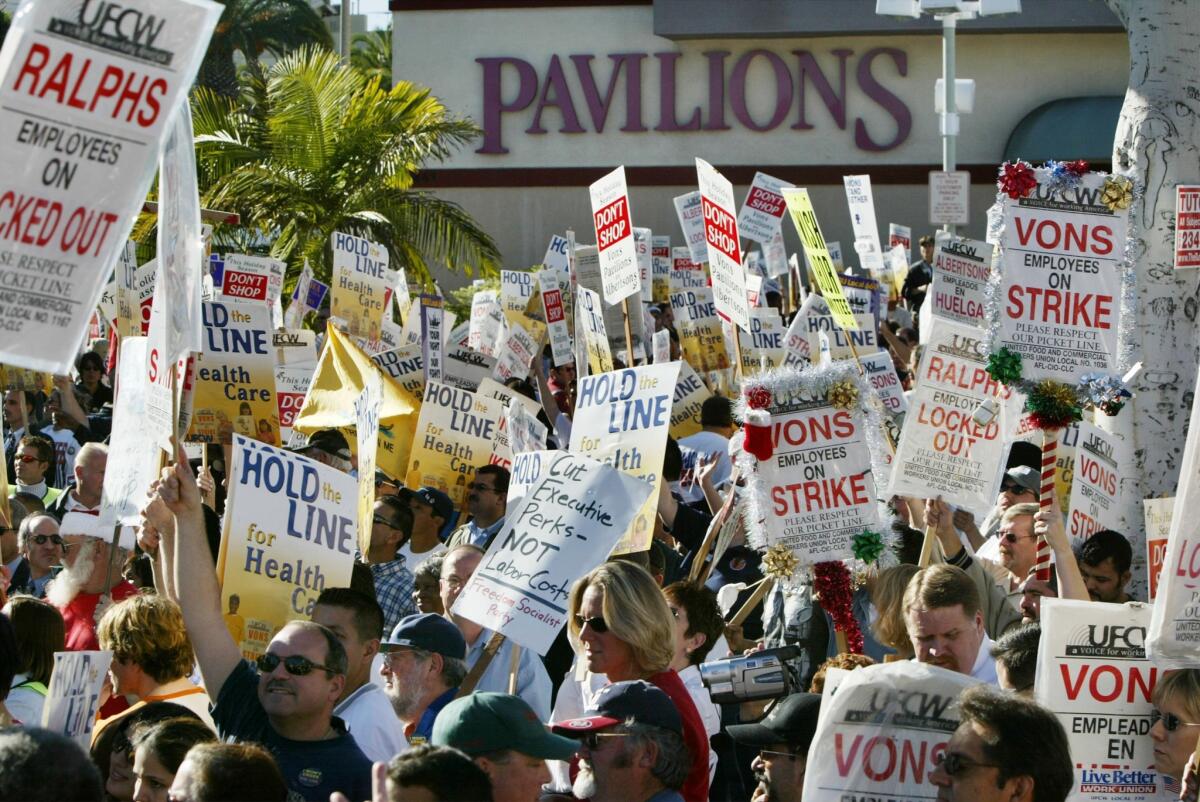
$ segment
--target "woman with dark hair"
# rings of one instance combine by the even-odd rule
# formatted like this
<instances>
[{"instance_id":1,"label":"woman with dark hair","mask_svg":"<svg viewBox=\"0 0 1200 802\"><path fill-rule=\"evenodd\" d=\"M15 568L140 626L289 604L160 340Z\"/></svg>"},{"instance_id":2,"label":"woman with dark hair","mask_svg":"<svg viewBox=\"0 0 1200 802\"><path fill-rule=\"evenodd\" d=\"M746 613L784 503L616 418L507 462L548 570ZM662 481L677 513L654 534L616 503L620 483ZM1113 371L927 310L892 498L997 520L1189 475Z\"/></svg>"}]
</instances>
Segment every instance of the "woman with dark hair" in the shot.
<instances>
[{"instance_id":1,"label":"woman with dark hair","mask_svg":"<svg viewBox=\"0 0 1200 802\"><path fill-rule=\"evenodd\" d=\"M85 396L82 402L85 412L91 413L98 412L105 404L111 404L113 400L112 391L102 380L105 375L104 361L99 354L89 351L81 355L76 362L76 369L79 377L74 389Z\"/></svg>"},{"instance_id":2,"label":"woman with dark hair","mask_svg":"<svg viewBox=\"0 0 1200 802\"><path fill-rule=\"evenodd\" d=\"M169 790L179 767L191 748L197 744L216 742L215 732L202 722L192 718L180 717L149 724L139 725L133 732L132 745L134 749L133 770L135 780L133 802L167 802Z\"/></svg>"},{"instance_id":3,"label":"woman with dark hair","mask_svg":"<svg viewBox=\"0 0 1200 802\"><path fill-rule=\"evenodd\" d=\"M27 725L39 726L54 664L54 652L65 650L65 629L61 613L47 602L25 595L11 597L4 609L14 628L16 637L17 672L11 682L11 689L7 702L8 709L15 719Z\"/></svg>"},{"instance_id":4,"label":"woman with dark hair","mask_svg":"<svg viewBox=\"0 0 1200 802\"><path fill-rule=\"evenodd\" d=\"M6 727L17 723L7 709L5 702L14 677L17 672L17 647L15 631L10 621L6 615L0 614L0 727Z\"/></svg>"},{"instance_id":5,"label":"woman with dark hair","mask_svg":"<svg viewBox=\"0 0 1200 802\"><path fill-rule=\"evenodd\" d=\"M170 799L176 802L223 802L234 799L250 802L283 802L288 796L288 790L278 766L269 752L255 744L204 743L193 747L177 770L170 788Z\"/></svg>"},{"instance_id":6,"label":"woman with dark hair","mask_svg":"<svg viewBox=\"0 0 1200 802\"><path fill-rule=\"evenodd\" d=\"M90 753L92 762L96 765L105 781L105 798L117 802L132 802L135 782L132 767L133 754L132 735L138 726L183 717L201 720L194 712L183 706L169 702L155 702L146 705L114 721L111 725L94 735Z\"/></svg>"}]
</instances>

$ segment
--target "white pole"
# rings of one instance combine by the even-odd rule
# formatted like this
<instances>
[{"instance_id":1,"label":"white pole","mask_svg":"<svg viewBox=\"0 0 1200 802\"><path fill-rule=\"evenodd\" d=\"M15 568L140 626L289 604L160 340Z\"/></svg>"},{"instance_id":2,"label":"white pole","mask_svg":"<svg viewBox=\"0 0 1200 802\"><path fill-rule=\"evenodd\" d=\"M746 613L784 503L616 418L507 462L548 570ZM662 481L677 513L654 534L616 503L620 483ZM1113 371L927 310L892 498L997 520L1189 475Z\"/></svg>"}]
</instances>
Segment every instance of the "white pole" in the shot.
<instances>
[{"instance_id":1,"label":"white pole","mask_svg":"<svg viewBox=\"0 0 1200 802\"><path fill-rule=\"evenodd\" d=\"M959 128L959 117L957 112L955 91L956 85L956 60L955 43L957 19L957 14L948 14L942 17L943 35L942 63L943 71L943 112L941 116L941 133L943 140L943 171L951 172L956 169L956 139ZM953 236L956 228L954 224L944 224L944 230Z\"/></svg>"},{"instance_id":2,"label":"white pole","mask_svg":"<svg viewBox=\"0 0 1200 802\"><path fill-rule=\"evenodd\" d=\"M350 0L342 0L340 8L339 28L340 38L340 53L343 63L348 65L350 59L351 25Z\"/></svg>"}]
</instances>

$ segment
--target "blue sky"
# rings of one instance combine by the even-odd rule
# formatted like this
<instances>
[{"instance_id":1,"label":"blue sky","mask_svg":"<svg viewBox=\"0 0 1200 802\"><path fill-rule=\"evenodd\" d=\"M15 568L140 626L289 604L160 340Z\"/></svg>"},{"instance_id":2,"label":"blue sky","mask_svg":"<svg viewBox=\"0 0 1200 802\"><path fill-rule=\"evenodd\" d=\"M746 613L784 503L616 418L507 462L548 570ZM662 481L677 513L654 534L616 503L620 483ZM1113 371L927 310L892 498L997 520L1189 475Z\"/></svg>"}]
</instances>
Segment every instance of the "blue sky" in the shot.
<instances>
[{"instance_id":1,"label":"blue sky","mask_svg":"<svg viewBox=\"0 0 1200 802\"><path fill-rule=\"evenodd\" d=\"M368 28L386 28L390 22L390 13L388 9L388 0L350 0L352 13L368 14Z\"/></svg>"}]
</instances>

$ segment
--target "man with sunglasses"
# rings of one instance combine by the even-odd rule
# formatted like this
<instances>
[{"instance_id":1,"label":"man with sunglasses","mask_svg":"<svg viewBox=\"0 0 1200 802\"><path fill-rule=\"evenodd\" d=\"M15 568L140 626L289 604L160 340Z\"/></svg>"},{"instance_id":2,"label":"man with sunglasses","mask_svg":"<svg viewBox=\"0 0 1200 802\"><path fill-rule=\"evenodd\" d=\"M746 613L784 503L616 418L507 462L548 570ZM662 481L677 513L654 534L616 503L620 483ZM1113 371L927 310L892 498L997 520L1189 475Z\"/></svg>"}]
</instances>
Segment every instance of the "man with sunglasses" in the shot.
<instances>
[{"instance_id":1,"label":"man with sunglasses","mask_svg":"<svg viewBox=\"0 0 1200 802\"><path fill-rule=\"evenodd\" d=\"M1033 802L1037 800L1065 800L1074 783L1074 773L1066 733L1055 715L1034 702L1009 694L1002 694L985 686L975 686L964 691L959 698L960 724L939 757L929 779L938 788L938 802Z\"/></svg>"},{"instance_id":2,"label":"man with sunglasses","mask_svg":"<svg viewBox=\"0 0 1200 802\"><path fill-rule=\"evenodd\" d=\"M799 692L791 694L775 702L764 718L755 723L731 725L727 728L732 740L760 750L750 765L758 784L751 802L801 802L807 754L815 733L821 698L819 694Z\"/></svg>"},{"instance_id":3,"label":"man with sunglasses","mask_svg":"<svg viewBox=\"0 0 1200 802\"><path fill-rule=\"evenodd\" d=\"M468 485L467 510L471 517L470 521L457 529L446 542L449 548L464 544L474 545L486 550L503 525L506 513L506 500L510 475L508 470L498 465L485 465L477 468L473 481Z\"/></svg>"},{"instance_id":4,"label":"man with sunglasses","mask_svg":"<svg viewBox=\"0 0 1200 802\"><path fill-rule=\"evenodd\" d=\"M55 447L52 441L41 434L24 436L20 439L14 461L16 483L10 490L10 495L20 492L27 493L41 499L45 507L51 505L63 491L58 488L50 486L49 480L54 478L51 472L55 464Z\"/></svg>"},{"instance_id":5,"label":"man with sunglasses","mask_svg":"<svg viewBox=\"0 0 1200 802\"><path fill-rule=\"evenodd\" d=\"M348 659L344 648L332 630L311 621L292 621L275 634L255 667L241 655L222 618L219 586L207 540L200 492L190 465L183 457L171 468L165 469L157 493L175 517L175 533L161 532L160 536L174 557L171 569L176 577L187 577L177 585L178 599L206 688L214 702L212 714L222 740L259 742L274 754L293 798L325 802L333 791L341 791L356 801L371 797L371 763L333 711L345 685Z\"/></svg>"},{"instance_id":6,"label":"man with sunglasses","mask_svg":"<svg viewBox=\"0 0 1200 802\"><path fill-rule=\"evenodd\" d=\"M64 551L64 542L60 536L58 521L47 514L37 513L22 520L18 533L18 542L21 555L21 563L13 573L13 585L9 590L26 593L40 599L45 597L46 587L53 575L53 568L61 563Z\"/></svg>"}]
</instances>

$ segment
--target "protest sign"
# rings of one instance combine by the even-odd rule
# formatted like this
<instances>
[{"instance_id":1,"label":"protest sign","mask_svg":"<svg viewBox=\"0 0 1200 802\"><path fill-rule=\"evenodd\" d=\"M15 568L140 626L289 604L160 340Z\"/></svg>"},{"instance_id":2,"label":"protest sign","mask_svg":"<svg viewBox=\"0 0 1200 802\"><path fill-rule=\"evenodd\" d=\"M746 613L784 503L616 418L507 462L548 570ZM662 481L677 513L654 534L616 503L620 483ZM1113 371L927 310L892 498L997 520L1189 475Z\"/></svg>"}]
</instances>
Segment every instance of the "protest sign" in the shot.
<instances>
[{"instance_id":1,"label":"protest sign","mask_svg":"<svg viewBox=\"0 0 1200 802\"><path fill-rule=\"evenodd\" d=\"M1149 601L1153 602L1157 596L1161 570L1165 562L1173 509L1175 498L1143 499L1145 518L1146 543Z\"/></svg>"},{"instance_id":2,"label":"protest sign","mask_svg":"<svg viewBox=\"0 0 1200 802\"><path fill-rule=\"evenodd\" d=\"M957 238L941 241L935 251L931 292L933 315L977 327L983 327L986 289L989 280L993 248L988 243L969 239Z\"/></svg>"},{"instance_id":3,"label":"protest sign","mask_svg":"<svg viewBox=\"0 0 1200 802\"><path fill-rule=\"evenodd\" d=\"M567 621L567 604L571 586L580 576L602 563L651 493L650 486L585 456L560 451L550 453L545 474L508 513L502 528L456 601L451 611L508 637L519 644L544 656ZM535 452L539 461L546 452Z\"/></svg>"},{"instance_id":4,"label":"protest sign","mask_svg":"<svg viewBox=\"0 0 1200 802\"><path fill-rule=\"evenodd\" d=\"M382 378L378 370L365 375L365 386L355 403L358 485L357 494L358 550L363 555L368 554L371 544L375 497L376 457L382 399Z\"/></svg>"},{"instance_id":5,"label":"protest sign","mask_svg":"<svg viewBox=\"0 0 1200 802\"><path fill-rule=\"evenodd\" d=\"M450 496L457 508L465 501L465 485L474 474L476 468L486 463L503 408L502 403L475 393L433 381L427 381L405 482L411 488L433 486Z\"/></svg>"},{"instance_id":6,"label":"protest sign","mask_svg":"<svg viewBox=\"0 0 1200 802\"><path fill-rule=\"evenodd\" d=\"M585 348L587 369L592 375L613 370L613 363L599 294L585 287L581 286L577 288L578 300L576 307L577 314L576 337L581 340Z\"/></svg>"},{"instance_id":7,"label":"protest sign","mask_svg":"<svg viewBox=\"0 0 1200 802\"><path fill-rule=\"evenodd\" d=\"M149 189L162 143L196 73L222 6L203 0L126 0L119 6L96 9L75 0L40 0L22 4L5 36L0 58L0 155L0 194L7 209L0 217L0 321L6 335L0 346L0 362L60 374L68 374L92 313ZM139 21L136 25L115 24L117 18Z\"/></svg>"},{"instance_id":8,"label":"protest sign","mask_svg":"<svg viewBox=\"0 0 1200 802\"><path fill-rule=\"evenodd\" d=\"M1044 597L1040 609L1041 634L1033 698L1056 715L1067 734L1075 778L1072 793L1066 798L1072 802L1137 802L1157 799L1154 744L1149 735L1152 724L1150 695L1161 671L1147 660L1144 645L1151 610L1144 604L1119 605Z\"/></svg>"},{"instance_id":9,"label":"protest sign","mask_svg":"<svg viewBox=\"0 0 1200 802\"><path fill-rule=\"evenodd\" d=\"M569 452L562 450L543 450L544 447L524 452L519 451L514 455L507 496L507 509L515 510L519 501L525 497L530 489L548 475L550 467L558 456Z\"/></svg>"},{"instance_id":10,"label":"protest sign","mask_svg":"<svg viewBox=\"0 0 1200 802\"><path fill-rule=\"evenodd\" d=\"M599 306L593 307L592 311L601 311L610 352L615 356L629 349L625 334L625 317L623 304L610 302L602 295L603 279L599 257L596 248L591 246L578 246L575 255L575 269L577 281L577 291L585 287L601 296ZM634 352L639 358L646 354L647 343L643 317L637 305L632 304L628 318L630 335ZM633 357L628 357L625 361L629 365Z\"/></svg>"},{"instance_id":11,"label":"protest sign","mask_svg":"<svg viewBox=\"0 0 1200 802\"><path fill-rule=\"evenodd\" d=\"M333 278L331 304L331 316L344 322L350 335L378 341L388 292L394 282L388 269L389 255L386 247L366 239L335 231L330 237L333 259Z\"/></svg>"},{"instance_id":12,"label":"protest sign","mask_svg":"<svg viewBox=\"0 0 1200 802\"><path fill-rule=\"evenodd\" d=\"M672 253L672 262L668 277L668 302L673 304L671 296L684 290L702 288L709 289L709 284L708 274L703 263L692 262L686 248L673 248Z\"/></svg>"},{"instance_id":13,"label":"protest sign","mask_svg":"<svg viewBox=\"0 0 1200 802\"><path fill-rule=\"evenodd\" d=\"M282 261L265 257L240 254L227 254L224 258L224 267L222 275L221 294L225 300L245 302L261 302L269 304L280 297L285 266Z\"/></svg>"},{"instance_id":14,"label":"protest sign","mask_svg":"<svg viewBox=\"0 0 1200 802\"><path fill-rule=\"evenodd\" d=\"M101 524L107 529L116 523L132 525L139 523L141 509L150 486L157 477L159 445L145 429L145 397L148 384L144 381L146 360L146 337L126 337L121 343L117 380L120 390L115 399L100 515Z\"/></svg>"},{"instance_id":15,"label":"protest sign","mask_svg":"<svg viewBox=\"0 0 1200 802\"><path fill-rule=\"evenodd\" d=\"M395 272L395 284L393 298L401 321L407 320L410 313L412 302L412 296L410 291L406 269L402 267ZM385 320L391 316L385 313Z\"/></svg>"},{"instance_id":16,"label":"protest sign","mask_svg":"<svg viewBox=\"0 0 1200 802\"><path fill-rule=\"evenodd\" d=\"M289 445L292 440L292 423L302 406L316 368L315 362L294 364L277 364L275 370L275 386L280 428L280 444Z\"/></svg>"},{"instance_id":17,"label":"protest sign","mask_svg":"<svg viewBox=\"0 0 1200 802\"><path fill-rule=\"evenodd\" d=\"M916 386L909 400L910 407L896 451L888 493L927 498L942 495L945 501L982 516L994 507L1006 455L1007 446L999 419L981 425L972 418L975 410L985 399L1003 403L1011 391L988 375L983 332L972 327L936 318L918 370Z\"/></svg>"},{"instance_id":18,"label":"protest sign","mask_svg":"<svg viewBox=\"0 0 1200 802\"><path fill-rule=\"evenodd\" d=\"M444 320L443 313L444 302L440 296L420 295L420 301L422 357L427 380L432 381L442 381L444 364L442 355L443 349Z\"/></svg>"},{"instance_id":19,"label":"protest sign","mask_svg":"<svg viewBox=\"0 0 1200 802\"><path fill-rule=\"evenodd\" d=\"M912 231L910 227L894 223L889 223L888 249L890 250L898 246L902 247L906 258L911 258Z\"/></svg>"},{"instance_id":20,"label":"protest sign","mask_svg":"<svg viewBox=\"0 0 1200 802\"><path fill-rule=\"evenodd\" d=\"M510 320L514 319L518 316L523 315L533 292L533 274L524 271L501 270L500 304L505 317Z\"/></svg>"},{"instance_id":21,"label":"protest sign","mask_svg":"<svg viewBox=\"0 0 1200 802\"><path fill-rule=\"evenodd\" d=\"M877 328L883 314L885 305L881 305L881 284L877 279L839 274L837 278L850 309L856 316L865 315L873 316L869 328Z\"/></svg>"},{"instance_id":22,"label":"protest sign","mask_svg":"<svg viewBox=\"0 0 1200 802\"><path fill-rule=\"evenodd\" d=\"M659 489L662 481L661 470L671 418L672 401L679 370L678 362L624 369L580 379L570 438L570 451L600 460L648 483L654 492L632 518L630 526L613 553L641 551L648 547L653 532Z\"/></svg>"},{"instance_id":23,"label":"protest sign","mask_svg":"<svg viewBox=\"0 0 1200 802\"><path fill-rule=\"evenodd\" d=\"M790 182L783 181L761 172L756 172L737 219L738 228L742 236L766 245L780 232L782 220L786 207L780 189L793 186Z\"/></svg>"},{"instance_id":24,"label":"protest sign","mask_svg":"<svg viewBox=\"0 0 1200 802\"><path fill-rule=\"evenodd\" d=\"M808 756L802 797L807 800L878 800L897 801L934 800L939 792L929 779L960 721L956 699L962 691L979 682L967 675L915 661L901 661L850 670L822 710Z\"/></svg>"},{"instance_id":25,"label":"protest sign","mask_svg":"<svg viewBox=\"0 0 1200 802\"><path fill-rule=\"evenodd\" d=\"M498 340L504 318L499 303L497 293L489 290L476 291L472 301L468 346L472 350L492 357L499 344Z\"/></svg>"},{"instance_id":26,"label":"protest sign","mask_svg":"<svg viewBox=\"0 0 1200 802\"><path fill-rule=\"evenodd\" d=\"M604 300L610 304L616 304L640 291L640 276L624 169L623 165L590 185L589 189Z\"/></svg>"},{"instance_id":27,"label":"protest sign","mask_svg":"<svg viewBox=\"0 0 1200 802\"><path fill-rule=\"evenodd\" d=\"M885 269L873 202L870 175L843 176L844 187L855 237L854 247L863 269L873 278L880 278Z\"/></svg>"},{"instance_id":28,"label":"protest sign","mask_svg":"<svg viewBox=\"0 0 1200 802\"><path fill-rule=\"evenodd\" d=\"M883 350L861 355L859 360L872 386L879 396L885 411L893 415L904 414L908 409L908 404L890 352Z\"/></svg>"},{"instance_id":29,"label":"protest sign","mask_svg":"<svg viewBox=\"0 0 1200 802\"><path fill-rule=\"evenodd\" d=\"M1077 188L1053 192L1041 187L1025 198L1002 197L1004 224L1000 282L998 287L999 327L992 350L1006 347L1022 356L1022 377L1031 380L1047 378L1074 384L1082 374L1094 371L1118 375L1118 340L1121 312L1121 289L1129 209L1112 210L1099 199L1106 177L1098 173L1086 173Z\"/></svg>"},{"instance_id":30,"label":"protest sign","mask_svg":"<svg viewBox=\"0 0 1200 802\"><path fill-rule=\"evenodd\" d=\"M545 269L538 272L538 281L540 289L544 315L548 330L554 366L563 366L574 362L570 332L565 316L565 310L557 272L551 269Z\"/></svg>"},{"instance_id":31,"label":"protest sign","mask_svg":"<svg viewBox=\"0 0 1200 802\"><path fill-rule=\"evenodd\" d=\"M30 726L39 726L74 740L86 751L90 746L91 736L100 704L100 694L113 658L112 651L69 651L54 653L54 664L44 701L41 722L24 722Z\"/></svg>"},{"instance_id":32,"label":"protest sign","mask_svg":"<svg viewBox=\"0 0 1200 802\"><path fill-rule=\"evenodd\" d=\"M99 312L113 325L120 337L137 336L143 334L139 299L135 288L138 269L135 243L130 239L119 252L114 271L114 279L104 287L98 305ZM151 286L148 291L152 291L152 280L147 282Z\"/></svg>"},{"instance_id":33,"label":"protest sign","mask_svg":"<svg viewBox=\"0 0 1200 802\"><path fill-rule=\"evenodd\" d=\"M751 326L748 332L734 331L741 339L742 366L744 374L755 373L764 367L768 369L777 367L782 363L784 351L783 347L784 325L777 309L771 307L758 307L751 310Z\"/></svg>"},{"instance_id":34,"label":"protest sign","mask_svg":"<svg viewBox=\"0 0 1200 802\"><path fill-rule=\"evenodd\" d=\"M539 402L508 388L491 378L485 378L480 383L477 394L481 397L498 401L502 409L502 413L497 421L489 463L500 465L507 468L512 465L514 451L537 450L545 447L546 428L535 417L542 410ZM516 416L520 429L514 433L510 422ZM531 418L535 426L528 425ZM517 410L510 409L515 403ZM520 443L513 442L516 437Z\"/></svg>"},{"instance_id":35,"label":"protest sign","mask_svg":"<svg viewBox=\"0 0 1200 802\"><path fill-rule=\"evenodd\" d=\"M840 274L845 268L843 260L841 245L839 241L831 241L827 243L827 250L834 269ZM806 253L806 265L808 265L807 258ZM811 271L811 266L808 267Z\"/></svg>"},{"instance_id":36,"label":"protest sign","mask_svg":"<svg viewBox=\"0 0 1200 802\"><path fill-rule=\"evenodd\" d=\"M457 388L473 392L477 389L483 379L492 376L497 362L497 358L456 345L448 349L445 356L444 383Z\"/></svg>"},{"instance_id":37,"label":"protest sign","mask_svg":"<svg viewBox=\"0 0 1200 802\"><path fill-rule=\"evenodd\" d=\"M256 657L263 654L273 635L286 623L297 618L308 619L321 591L328 587L349 587L356 545L358 491L354 477L307 457L235 435L218 570L221 581L222 610L228 609L230 596L237 595L241 601L237 613L245 619L244 639L238 646L243 655Z\"/></svg>"},{"instance_id":38,"label":"protest sign","mask_svg":"<svg viewBox=\"0 0 1200 802\"><path fill-rule=\"evenodd\" d=\"M651 302L658 304L668 303L670 289L669 282L671 267L671 241L669 236L653 236L651 242Z\"/></svg>"},{"instance_id":39,"label":"protest sign","mask_svg":"<svg viewBox=\"0 0 1200 802\"><path fill-rule=\"evenodd\" d=\"M767 275L777 279L781 276L787 274L789 270L788 257L785 247L782 231L782 226L776 232L772 239L765 243L763 252Z\"/></svg>"},{"instance_id":40,"label":"protest sign","mask_svg":"<svg viewBox=\"0 0 1200 802\"><path fill-rule=\"evenodd\" d=\"M749 307L746 295L745 272L741 264L739 232L735 215L736 207L731 183L704 160L696 158L696 166L702 204L703 220L713 295L718 315L743 330L749 330Z\"/></svg>"},{"instance_id":41,"label":"protest sign","mask_svg":"<svg viewBox=\"0 0 1200 802\"><path fill-rule=\"evenodd\" d=\"M1200 267L1200 186L1192 185L1178 185L1176 197L1174 240L1174 268L1179 269Z\"/></svg>"},{"instance_id":42,"label":"protest sign","mask_svg":"<svg viewBox=\"0 0 1200 802\"><path fill-rule=\"evenodd\" d=\"M202 351L201 284L204 243L201 236L200 206L197 185L192 120L189 103L182 103L175 112L160 155L159 194L159 216L157 230L157 255L161 283L169 290L165 332L164 362L173 363L191 353Z\"/></svg>"},{"instance_id":43,"label":"protest sign","mask_svg":"<svg viewBox=\"0 0 1200 802\"><path fill-rule=\"evenodd\" d=\"M308 303L313 290L314 274L306 259L300 273L297 277L284 317L284 324L285 328L299 329L302 325L304 317L309 310ZM327 289L327 285L319 285L323 287ZM312 308L319 308L319 301L317 306Z\"/></svg>"},{"instance_id":44,"label":"protest sign","mask_svg":"<svg viewBox=\"0 0 1200 802\"><path fill-rule=\"evenodd\" d=\"M508 404L505 409L504 419L509 435L510 446L515 455L522 452L538 450L545 446L548 433L546 426L539 421L523 402L522 397L514 397Z\"/></svg>"},{"instance_id":45,"label":"protest sign","mask_svg":"<svg viewBox=\"0 0 1200 802\"><path fill-rule=\"evenodd\" d=\"M371 355L371 360L380 368L381 372L408 393L415 406L420 404L424 394L425 378L420 345L409 345Z\"/></svg>"},{"instance_id":46,"label":"protest sign","mask_svg":"<svg viewBox=\"0 0 1200 802\"><path fill-rule=\"evenodd\" d=\"M685 245L687 249L691 260L697 264L706 262L708 258L704 227L701 194L697 191L673 198L677 215L684 238Z\"/></svg>"},{"instance_id":47,"label":"protest sign","mask_svg":"<svg viewBox=\"0 0 1200 802\"><path fill-rule=\"evenodd\" d=\"M633 230L639 275L640 300L644 303L649 303L652 298L652 287L651 283L652 269L652 257L651 253L653 234L651 229L635 227Z\"/></svg>"},{"instance_id":48,"label":"protest sign","mask_svg":"<svg viewBox=\"0 0 1200 802\"><path fill-rule=\"evenodd\" d=\"M713 395L687 361L680 361L680 374L674 390L671 413L670 436L679 440L701 430L700 415L702 404Z\"/></svg>"},{"instance_id":49,"label":"protest sign","mask_svg":"<svg viewBox=\"0 0 1200 802\"><path fill-rule=\"evenodd\" d=\"M145 424L148 435L170 454L175 451L174 440L178 433L176 429L176 412L174 408L174 386L175 372L170 368L176 363L168 355L169 342L172 338L170 318L172 314L172 294L167 288L166 279L160 270L156 278L147 345L145 368L142 378L146 383L144 400Z\"/></svg>"},{"instance_id":50,"label":"protest sign","mask_svg":"<svg viewBox=\"0 0 1200 802\"><path fill-rule=\"evenodd\" d=\"M552 236L543 259L544 267L551 269L569 283L569 273L570 259L569 240L565 237L556 234Z\"/></svg>"},{"instance_id":51,"label":"protest sign","mask_svg":"<svg viewBox=\"0 0 1200 802\"><path fill-rule=\"evenodd\" d=\"M1133 465L1132 454L1125 441L1110 435L1084 419L1078 424L1079 434L1070 499L1067 533L1074 542L1085 540L1100 529L1121 529L1120 510L1120 475Z\"/></svg>"},{"instance_id":52,"label":"protest sign","mask_svg":"<svg viewBox=\"0 0 1200 802\"><path fill-rule=\"evenodd\" d=\"M710 287L698 287L673 294L671 304L675 314L676 329L679 335L681 349L685 358L694 368L705 373L729 368L732 364L725 342L712 291Z\"/></svg>"},{"instance_id":53,"label":"protest sign","mask_svg":"<svg viewBox=\"0 0 1200 802\"><path fill-rule=\"evenodd\" d=\"M747 299L753 313L754 308L760 306L762 292L763 276L749 273L746 277Z\"/></svg>"},{"instance_id":54,"label":"protest sign","mask_svg":"<svg viewBox=\"0 0 1200 802\"><path fill-rule=\"evenodd\" d=\"M492 377L501 382L514 378L524 379L528 376L531 364L535 354L540 354L540 338L528 329L542 330L540 324L522 316L517 320L512 320L492 372Z\"/></svg>"},{"instance_id":55,"label":"protest sign","mask_svg":"<svg viewBox=\"0 0 1200 802\"><path fill-rule=\"evenodd\" d=\"M212 443L228 443L234 433L275 445L279 443L278 410L275 399L274 357L272 349L270 310L260 303L238 303L206 302L201 309L205 328L204 349L197 365L194 400L194 415L188 440Z\"/></svg>"},{"instance_id":56,"label":"protest sign","mask_svg":"<svg viewBox=\"0 0 1200 802\"><path fill-rule=\"evenodd\" d=\"M654 333L653 340L653 349L652 362L657 363L670 361L670 347L671 339L669 330L664 328Z\"/></svg>"},{"instance_id":57,"label":"protest sign","mask_svg":"<svg viewBox=\"0 0 1200 802\"><path fill-rule=\"evenodd\" d=\"M800 237L811 273L819 289L840 327L847 329L857 329L857 324L844 296L822 234L807 189L783 189L784 197L794 224Z\"/></svg>"}]
</instances>

